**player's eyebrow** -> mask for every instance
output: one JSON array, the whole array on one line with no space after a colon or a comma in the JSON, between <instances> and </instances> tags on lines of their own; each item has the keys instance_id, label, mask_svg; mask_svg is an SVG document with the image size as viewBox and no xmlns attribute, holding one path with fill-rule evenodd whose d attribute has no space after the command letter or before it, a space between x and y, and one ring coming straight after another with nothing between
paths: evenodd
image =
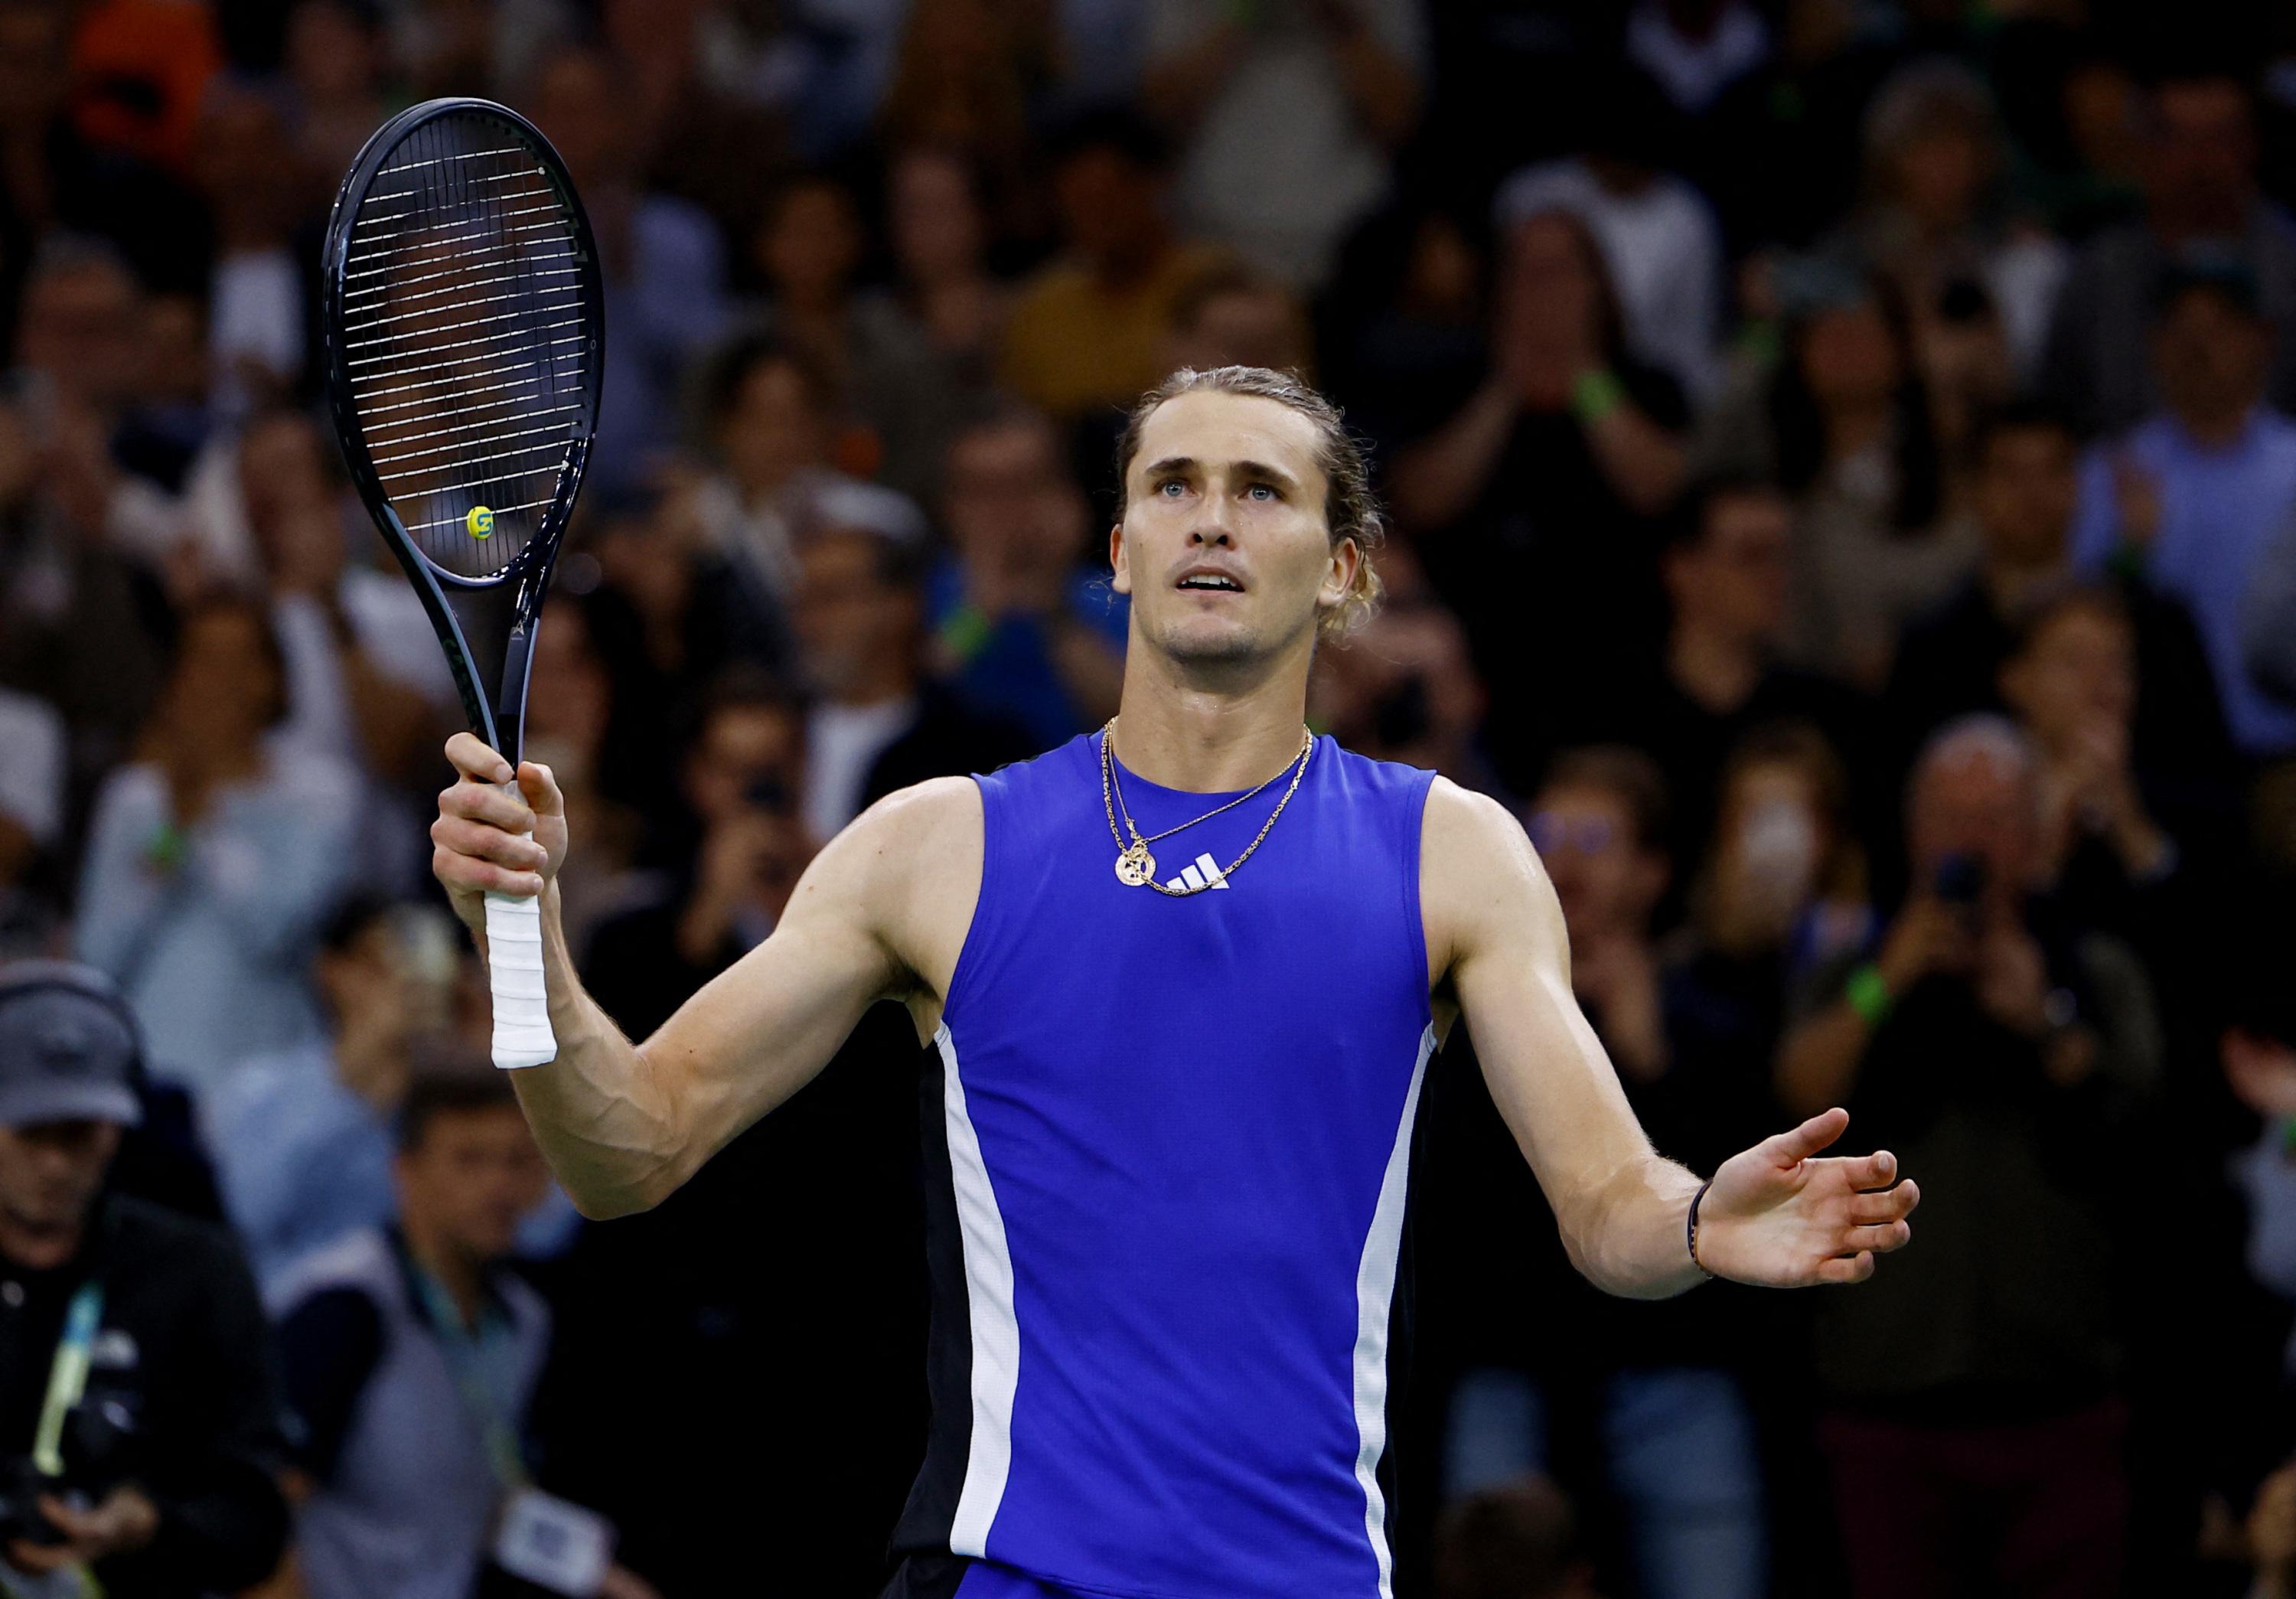
<instances>
[{"instance_id":1,"label":"player's eyebrow","mask_svg":"<svg viewBox=\"0 0 2296 1599\"><path fill-rule=\"evenodd\" d=\"M1234 463L1233 470L1235 476L1248 481L1268 483L1289 495L1300 491L1296 479L1278 467L1264 463L1247 459ZM1147 474L1152 481L1168 476L1184 476L1198 471L1201 463L1193 457L1175 456L1160 459L1147 467Z\"/></svg>"},{"instance_id":2,"label":"player's eyebrow","mask_svg":"<svg viewBox=\"0 0 2296 1599\"><path fill-rule=\"evenodd\" d=\"M1292 475L1271 464L1250 460L1244 460L1235 463L1234 474L1248 480L1265 482L1290 495L1299 492L1300 485Z\"/></svg>"}]
</instances>

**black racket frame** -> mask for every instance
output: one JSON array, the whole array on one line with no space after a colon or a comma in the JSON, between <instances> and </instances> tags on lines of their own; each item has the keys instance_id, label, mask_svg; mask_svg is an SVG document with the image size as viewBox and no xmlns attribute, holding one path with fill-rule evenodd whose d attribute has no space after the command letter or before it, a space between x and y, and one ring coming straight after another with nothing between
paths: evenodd
<instances>
[{"instance_id":1,"label":"black racket frame","mask_svg":"<svg viewBox=\"0 0 2296 1599\"><path fill-rule=\"evenodd\" d=\"M588 217L560 156L534 123L504 104L473 97L446 97L410 106L384 123L363 146L338 191L322 249L323 324L327 392L346 468L365 504L414 586L442 644L472 730L514 763L520 758L533 639L551 573L586 464L603 392L605 336L603 275ZM570 420L574 438L548 504L541 508L535 537L496 575L472 579L442 570L428 559L390 504L372 460L352 398L344 305L353 224L381 168L414 131L432 119L473 114L497 121L530 148L545 179L569 209L585 314L580 352L588 375L584 409Z\"/></svg>"}]
</instances>

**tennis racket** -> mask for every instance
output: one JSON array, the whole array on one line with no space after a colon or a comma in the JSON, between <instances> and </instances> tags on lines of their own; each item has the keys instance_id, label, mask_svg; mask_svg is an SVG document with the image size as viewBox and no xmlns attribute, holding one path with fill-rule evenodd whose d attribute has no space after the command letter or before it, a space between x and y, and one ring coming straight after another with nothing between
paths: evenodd
<instances>
[{"instance_id":1,"label":"tennis racket","mask_svg":"<svg viewBox=\"0 0 2296 1599\"><path fill-rule=\"evenodd\" d=\"M551 570L582 478L600 404L603 348L603 288L594 240L562 163L533 124L504 106L478 99L438 99L411 108L381 127L358 154L334 203L324 247L324 327L330 400L350 478L424 603L447 658L472 731L514 765L520 758L531 650ZM555 1058L543 976L538 900L488 893L485 898L496 1066L515 1069Z\"/></svg>"}]
</instances>

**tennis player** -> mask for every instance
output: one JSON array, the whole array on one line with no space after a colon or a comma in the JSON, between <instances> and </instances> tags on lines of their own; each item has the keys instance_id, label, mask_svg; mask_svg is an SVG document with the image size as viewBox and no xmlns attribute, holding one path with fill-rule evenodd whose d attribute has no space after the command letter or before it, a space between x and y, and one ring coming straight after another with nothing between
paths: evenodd
<instances>
[{"instance_id":1,"label":"tennis player","mask_svg":"<svg viewBox=\"0 0 2296 1599\"><path fill-rule=\"evenodd\" d=\"M821 850L772 935L636 1046L582 992L566 952L554 880L569 846L560 793L546 768L509 766L469 734L447 746L463 780L440 795L434 865L467 923L483 928L482 890L542 896L548 1006L561 1054L515 1081L556 1174L586 1215L610 1218L658 1204L726 1142L817 1073L873 1002L904 1003L927 1050L933 1431L897 1538L898 1599L1114 1595L1153 1599L1389 1599L1390 1361L1399 1359L1414 1116L1430 1058L1457 1020L1469 1021L1491 1090L1551 1201L1573 1260L1610 1292L1664 1298L1715 1275L1777 1286L1860 1282L1907 1238L1916 1193L1889 1155L1820 1159L1849 1119L1833 1109L1729 1160L1707 1182L1652 1152L1571 991L1566 929L1539 860L1505 808L1426 772L1357 758L1302 726L1312 652L1377 597L1369 556L1382 529L1363 462L1330 404L1295 379L1256 368L1180 372L1142 401L1120 445L1124 511L1109 540L1114 587L1132 600L1121 709L1108 727L993 775L927 783L880 801Z\"/></svg>"}]
</instances>

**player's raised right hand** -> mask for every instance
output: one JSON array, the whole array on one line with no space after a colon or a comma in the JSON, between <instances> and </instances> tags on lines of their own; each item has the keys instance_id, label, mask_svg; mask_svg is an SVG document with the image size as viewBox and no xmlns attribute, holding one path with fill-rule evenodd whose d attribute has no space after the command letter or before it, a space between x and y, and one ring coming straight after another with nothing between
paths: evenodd
<instances>
[{"instance_id":1,"label":"player's raised right hand","mask_svg":"<svg viewBox=\"0 0 2296 1599\"><path fill-rule=\"evenodd\" d=\"M457 782L439 794L438 816L431 827L434 873L447 890L457 915L474 930L484 924L484 894L488 891L521 897L538 896L564 859L569 841L562 796L549 768L529 761L516 768L517 792L505 788L512 775L509 761L474 735L464 731L449 739L445 752L460 775Z\"/></svg>"}]
</instances>

